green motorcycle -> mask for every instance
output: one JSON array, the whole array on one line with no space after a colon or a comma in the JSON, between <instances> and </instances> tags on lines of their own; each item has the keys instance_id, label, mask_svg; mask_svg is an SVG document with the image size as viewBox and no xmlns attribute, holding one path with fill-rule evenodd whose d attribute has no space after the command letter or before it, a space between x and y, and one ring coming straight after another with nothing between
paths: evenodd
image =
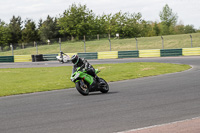
<instances>
[{"instance_id":1,"label":"green motorcycle","mask_svg":"<svg viewBox=\"0 0 200 133\"><path fill-rule=\"evenodd\" d=\"M73 73L72 73L71 77L71 81L74 82L79 93L85 96L89 94L89 92L92 92L99 91L103 93L107 93L109 90L109 86L105 80L101 78L98 79L101 81L98 81L92 76L88 74L87 74L85 69L82 68L84 67L78 67L76 71ZM98 69L95 69L95 72L96 74L100 72Z\"/></svg>"}]
</instances>

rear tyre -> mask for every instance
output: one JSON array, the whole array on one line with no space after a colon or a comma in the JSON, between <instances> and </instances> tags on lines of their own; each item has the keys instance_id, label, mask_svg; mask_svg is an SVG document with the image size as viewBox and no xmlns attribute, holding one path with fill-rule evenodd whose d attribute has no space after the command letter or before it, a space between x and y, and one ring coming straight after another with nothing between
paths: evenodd
<instances>
[{"instance_id":1,"label":"rear tyre","mask_svg":"<svg viewBox=\"0 0 200 133\"><path fill-rule=\"evenodd\" d=\"M101 78L100 77L100 82L104 83L101 87L100 91L103 93L107 93L109 90L109 86L105 80Z\"/></svg>"},{"instance_id":2,"label":"rear tyre","mask_svg":"<svg viewBox=\"0 0 200 133\"><path fill-rule=\"evenodd\" d=\"M89 93L89 89L90 88L86 87L85 88L80 86L80 81L76 83L76 88L80 94L85 95L83 96L87 96Z\"/></svg>"}]
</instances>

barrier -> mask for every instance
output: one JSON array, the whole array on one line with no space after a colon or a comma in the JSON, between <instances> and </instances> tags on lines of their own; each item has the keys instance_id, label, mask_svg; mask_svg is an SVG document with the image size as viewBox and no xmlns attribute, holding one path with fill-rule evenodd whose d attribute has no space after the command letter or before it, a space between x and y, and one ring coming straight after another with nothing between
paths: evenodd
<instances>
[{"instance_id":1,"label":"barrier","mask_svg":"<svg viewBox=\"0 0 200 133\"><path fill-rule=\"evenodd\" d=\"M90 53L78 53L78 56L82 58L89 59L97 59L98 57L98 56L97 52L92 52Z\"/></svg>"},{"instance_id":2,"label":"barrier","mask_svg":"<svg viewBox=\"0 0 200 133\"><path fill-rule=\"evenodd\" d=\"M134 58L139 57L139 51L118 51L118 58Z\"/></svg>"},{"instance_id":3,"label":"barrier","mask_svg":"<svg viewBox=\"0 0 200 133\"><path fill-rule=\"evenodd\" d=\"M0 56L0 62L14 62L14 57L12 56Z\"/></svg>"},{"instance_id":4,"label":"barrier","mask_svg":"<svg viewBox=\"0 0 200 133\"><path fill-rule=\"evenodd\" d=\"M59 55L57 54L44 54L43 56L43 60L46 61L53 61L57 60L56 57L57 56Z\"/></svg>"},{"instance_id":5,"label":"barrier","mask_svg":"<svg viewBox=\"0 0 200 133\"><path fill-rule=\"evenodd\" d=\"M153 50L139 50L139 57L160 57L160 49L155 49Z\"/></svg>"},{"instance_id":6,"label":"barrier","mask_svg":"<svg viewBox=\"0 0 200 133\"><path fill-rule=\"evenodd\" d=\"M65 53L70 56L70 59L73 55L77 55L77 53Z\"/></svg>"},{"instance_id":7,"label":"barrier","mask_svg":"<svg viewBox=\"0 0 200 133\"><path fill-rule=\"evenodd\" d=\"M14 62L32 62L32 58L31 55L15 55L14 58Z\"/></svg>"},{"instance_id":8,"label":"barrier","mask_svg":"<svg viewBox=\"0 0 200 133\"><path fill-rule=\"evenodd\" d=\"M107 52L98 52L98 59L114 59L118 58L118 51L111 51Z\"/></svg>"},{"instance_id":9,"label":"barrier","mask_svg":"<svg viewBox=\"0 0 200 133\"><path fill-rule=\"evenodd\" d=\"M32 62L44 61L43 56L42 54L38 55L31 55L32 57Z\"/></svg>"},{"instance_id":10,"label":"barrier","mask_svg":"<svg viewBox=\"0 0 200 133\"><path fill-rule=\"evenodd\" d=\"M161 56L162 57L175 56L182 56L182 49L162 49L160 50Z\"/></svg>"},{"instance_id":11,"label":"barrier","mask_svg":"<svg viewBox=\"0 0 200 133\"><path fill-rule=\"evenodd\" d=\"M182 49L183 51L182 55L185 56L198 55L200 55L200 48L184 48Z\"/></svg>"},{"instance_id":12,"label":"barrier","mask_svg":"<svg viewBox=\"0 0 200 133\"><path fill-rule=\"evenodd\" d=\"M115 51L99 52L81 53L65 53L71 57L73 55L78 54L81 58L90 59L111 59L124 58L128 58L147 57L158 57L177 56L185 56L200 55L200 47L196 47L198 48L191 48L173 49L160 49L148 50L130 51ZM56 56L60 55L58 54L45 54L43 55L24 55L6 56L0 56L0 62L27 62L44 61L57 61Z\"/></svg>"}]
</instances>

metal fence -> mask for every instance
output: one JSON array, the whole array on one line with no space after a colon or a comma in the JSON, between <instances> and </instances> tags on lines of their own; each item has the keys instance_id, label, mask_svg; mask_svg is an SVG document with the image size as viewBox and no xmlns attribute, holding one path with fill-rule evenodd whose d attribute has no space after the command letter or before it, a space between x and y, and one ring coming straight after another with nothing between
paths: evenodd
<instances>
[{"instance_id":1,"label":"metal fence","mask_svg":"<svg viewBox=\"0 0 200 133\"><path fill-rule=\"evenodd\" d=\"M24 49L34 47L40 46L49 45L57 43L59 43L60 38L53 38L55 39L51 39L44 41L37 41L26 43L12 43L1 46L0 47L0 52L3 52L13 50ZM75 36L71 36L63 37L61 38L62 42L65 42L70 41L68 42L75 41L73 42L80 41L84 41L97 40L109 38L115 38L115 37L110 35L104 34L96 34L98 35L82 36L78 36L80 37Z\"/></svg>"},{"instance_id":2,"label":"metal fence","mask_svg":"<svg viewBox=\"0 0 200 133\"><path fill-rule=\"evenodd\" d=\"M107 39L108 41L108 46L111 52L112 50L112 40L115 39L121 39L125 38L123 36L119 36L119 34L114 35L104 34L97 34L99 35L87 36L83 36L79 37L75 36L70 36L59 38L52 39L44 41L36 41L28 43L12 43L8 44L5 46L0 46L0 52L11 51L12 51L12 56L13 54L14 56L14 52L13 51L16 50L30 48L34 47L36 48L36 52L38 55L38 47L41 46L55 44L60 44L60 52L61 50L61 41L64 42L71 42L82 41L84 45L84 52L86 52L86 41L96 40ZM161 49L165 49L165 37L161 36L160 40L161 44ZM135 42L133 42L133 44L135 43L135 46L136 50L139 50L138 46L139 44L139 38L135 38ZM192 35L188 35L188 39L190 39L190 46L192 49L193 45L193 39Z\"/></svg>"}]
</instances>

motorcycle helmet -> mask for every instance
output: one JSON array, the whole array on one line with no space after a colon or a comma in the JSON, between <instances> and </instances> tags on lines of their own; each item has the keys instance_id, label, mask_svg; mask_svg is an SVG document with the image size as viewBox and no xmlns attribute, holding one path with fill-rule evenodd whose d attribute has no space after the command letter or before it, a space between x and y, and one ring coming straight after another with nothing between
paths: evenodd
<instances>
[{"instance_id":1,"label":"motorcycle helmet","mask_svg":"<svg viewBox=\"0 0 200 133\"><path fill-rule=\"evenodd\" d=\"M77 56L79 55L73 55L71 58L72 63L75 65L79 66L83 65L83 63L82 59Z\"/></svg>"},{"instance_id":2,"label":"motorcycle helmet","mask_svg":"<svg viewBox=\"0 0 200 133\"><path fill-rule=\"evenodd\" d=\"M72 63L76 65L77 63L78 65L79 59L78 55L73 55L71 58Z\"/></svg>"}]
</instances>

